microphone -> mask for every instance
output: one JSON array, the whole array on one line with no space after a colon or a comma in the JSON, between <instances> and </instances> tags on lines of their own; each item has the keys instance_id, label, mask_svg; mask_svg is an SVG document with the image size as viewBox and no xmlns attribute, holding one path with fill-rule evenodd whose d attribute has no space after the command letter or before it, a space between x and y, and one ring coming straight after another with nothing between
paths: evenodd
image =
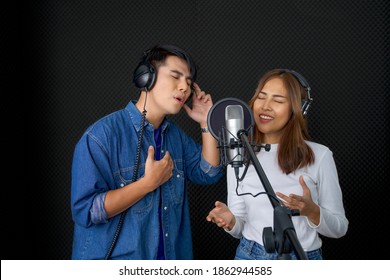
<instances>
[{"instance_id":1,"label":"microphone","mask_svg":"<svg viewBox=\"0 0 390 280\"><path fill-rule=\"evenodd\" d=\"M238 173L238 168L243 166L243 149L241 141L238 137L238 132L244 129L244 118L243 107L240 105L228 105L225 109L225 123L226 127L225 132L225 139L228 149L227 158L228 156L228 163L232 165L235 169L236 173Z\"/></svg>"},{"instance_id":2,"label":"microphone","mask_svg":"<svg viewBox=\"0 0 390 280\"><path fill-rule=\"evenodd\" d=\"M244 130L252 136L254 123L254 120L252 111L244 101L236 98L225 98L215 103L210 110L207 117L209 130L212 135L218 142L217 148L220 148L221 161L224 165L233 164L236 172L238 172L238 168L244 165L245 156L243 144L239 136L237 135L240 130Z\"/></svg>"}]
</instances>

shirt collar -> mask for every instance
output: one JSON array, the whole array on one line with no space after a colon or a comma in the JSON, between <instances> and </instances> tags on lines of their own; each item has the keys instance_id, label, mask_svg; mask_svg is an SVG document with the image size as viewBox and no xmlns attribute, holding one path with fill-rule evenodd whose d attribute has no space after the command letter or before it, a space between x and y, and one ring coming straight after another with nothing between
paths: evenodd
<instances>
[{"instance_id":1,"label":"shirt collar","mask_svg":"<svg viewBox=\"0 0 390 280\"><path fill-rule=\"evenodd\" d=\"M125 109L129 112L129 117L133 123L137 131L139 131L141 126L142 118L142 114L137 108L135 105L137 101L138 100L131 100L127 105ZM163 134L169 126L171 124L170 123L165 117L161 125L161 130ZM144 128L148 126L153 127L154 131L154 127L145 119Z\"/></svg>"}]
</instances>

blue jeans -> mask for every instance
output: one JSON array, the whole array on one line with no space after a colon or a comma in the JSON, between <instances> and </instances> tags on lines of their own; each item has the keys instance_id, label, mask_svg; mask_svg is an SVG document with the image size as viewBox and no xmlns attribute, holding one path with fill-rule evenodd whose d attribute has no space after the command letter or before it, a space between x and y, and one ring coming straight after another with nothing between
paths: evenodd
<instances>
[{"instance_id":1,"label":"blue jeans","mask_svg":"<svg viewBox=\"0 0 390 280\"><path fill-rule=\"evenodd\" d=\"M278 252L270 253L266 252L265 247L255 242L242 237L238 246L236 250L235 260L278 260ZM321 249L306 252L307 256L309 260L323 260L322 256ZM295 254L293 250L290 254L290 258L293 260L297 260L297 256Z\"/></svg>"}]
</instances>

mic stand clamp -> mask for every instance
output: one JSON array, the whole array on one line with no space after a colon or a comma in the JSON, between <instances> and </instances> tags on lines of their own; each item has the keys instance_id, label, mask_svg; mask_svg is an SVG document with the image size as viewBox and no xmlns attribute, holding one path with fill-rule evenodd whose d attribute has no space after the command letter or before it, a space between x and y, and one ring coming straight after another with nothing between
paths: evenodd
<instances>
[{"instance_id":1,"label":"mic stand clamp","mask_svg":"<svg viewBox=\"0 0 390 280\"><path fill-rule=\"evenodd\" d=\"M267 227L263 229L263 243L265 248L268 253L278 252L278 259L283 260L290 260L291 258L290 253L292 252L292 248L288 238L287 240L285 237L291 234L295 234L295 230L291 218L291 216L299 215L299 212L294 211L282 205L279 205L274 208L274 231L272 231L272 227Z\"/></svg>"}]
</instances>

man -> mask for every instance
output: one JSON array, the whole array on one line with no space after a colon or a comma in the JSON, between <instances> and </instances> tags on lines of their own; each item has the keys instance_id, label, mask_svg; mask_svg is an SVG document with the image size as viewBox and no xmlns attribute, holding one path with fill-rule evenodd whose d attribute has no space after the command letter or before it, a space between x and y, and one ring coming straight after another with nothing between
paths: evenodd
<instances>
[{"instance_id":1,"label":"man","mask_svg":"<svg viewBox=\"0 0 390 280\"><path fill-rule=\"evenodd\" d=\"M207 129L207 114L213 104L210 95L201 90L195 82L197 71L196 66L189 54L177 46L167 45L158 45L147 51L134 72L134 83L140 90L139 101L130 101L126 107L99 120L88 128L76 145L72 168L72 181L71 202L72 216L75 223L72 259L192 259L192 241L186 183L187 179L198 185L209 185L218 181L222 175L217 142ZM202 133L202 145L198 144L173 123L167 120L167 116L176 114L183 108L190 118L199 123ZM192 96L192 109L184 103Z\"/></svg>"}]
</instances>

